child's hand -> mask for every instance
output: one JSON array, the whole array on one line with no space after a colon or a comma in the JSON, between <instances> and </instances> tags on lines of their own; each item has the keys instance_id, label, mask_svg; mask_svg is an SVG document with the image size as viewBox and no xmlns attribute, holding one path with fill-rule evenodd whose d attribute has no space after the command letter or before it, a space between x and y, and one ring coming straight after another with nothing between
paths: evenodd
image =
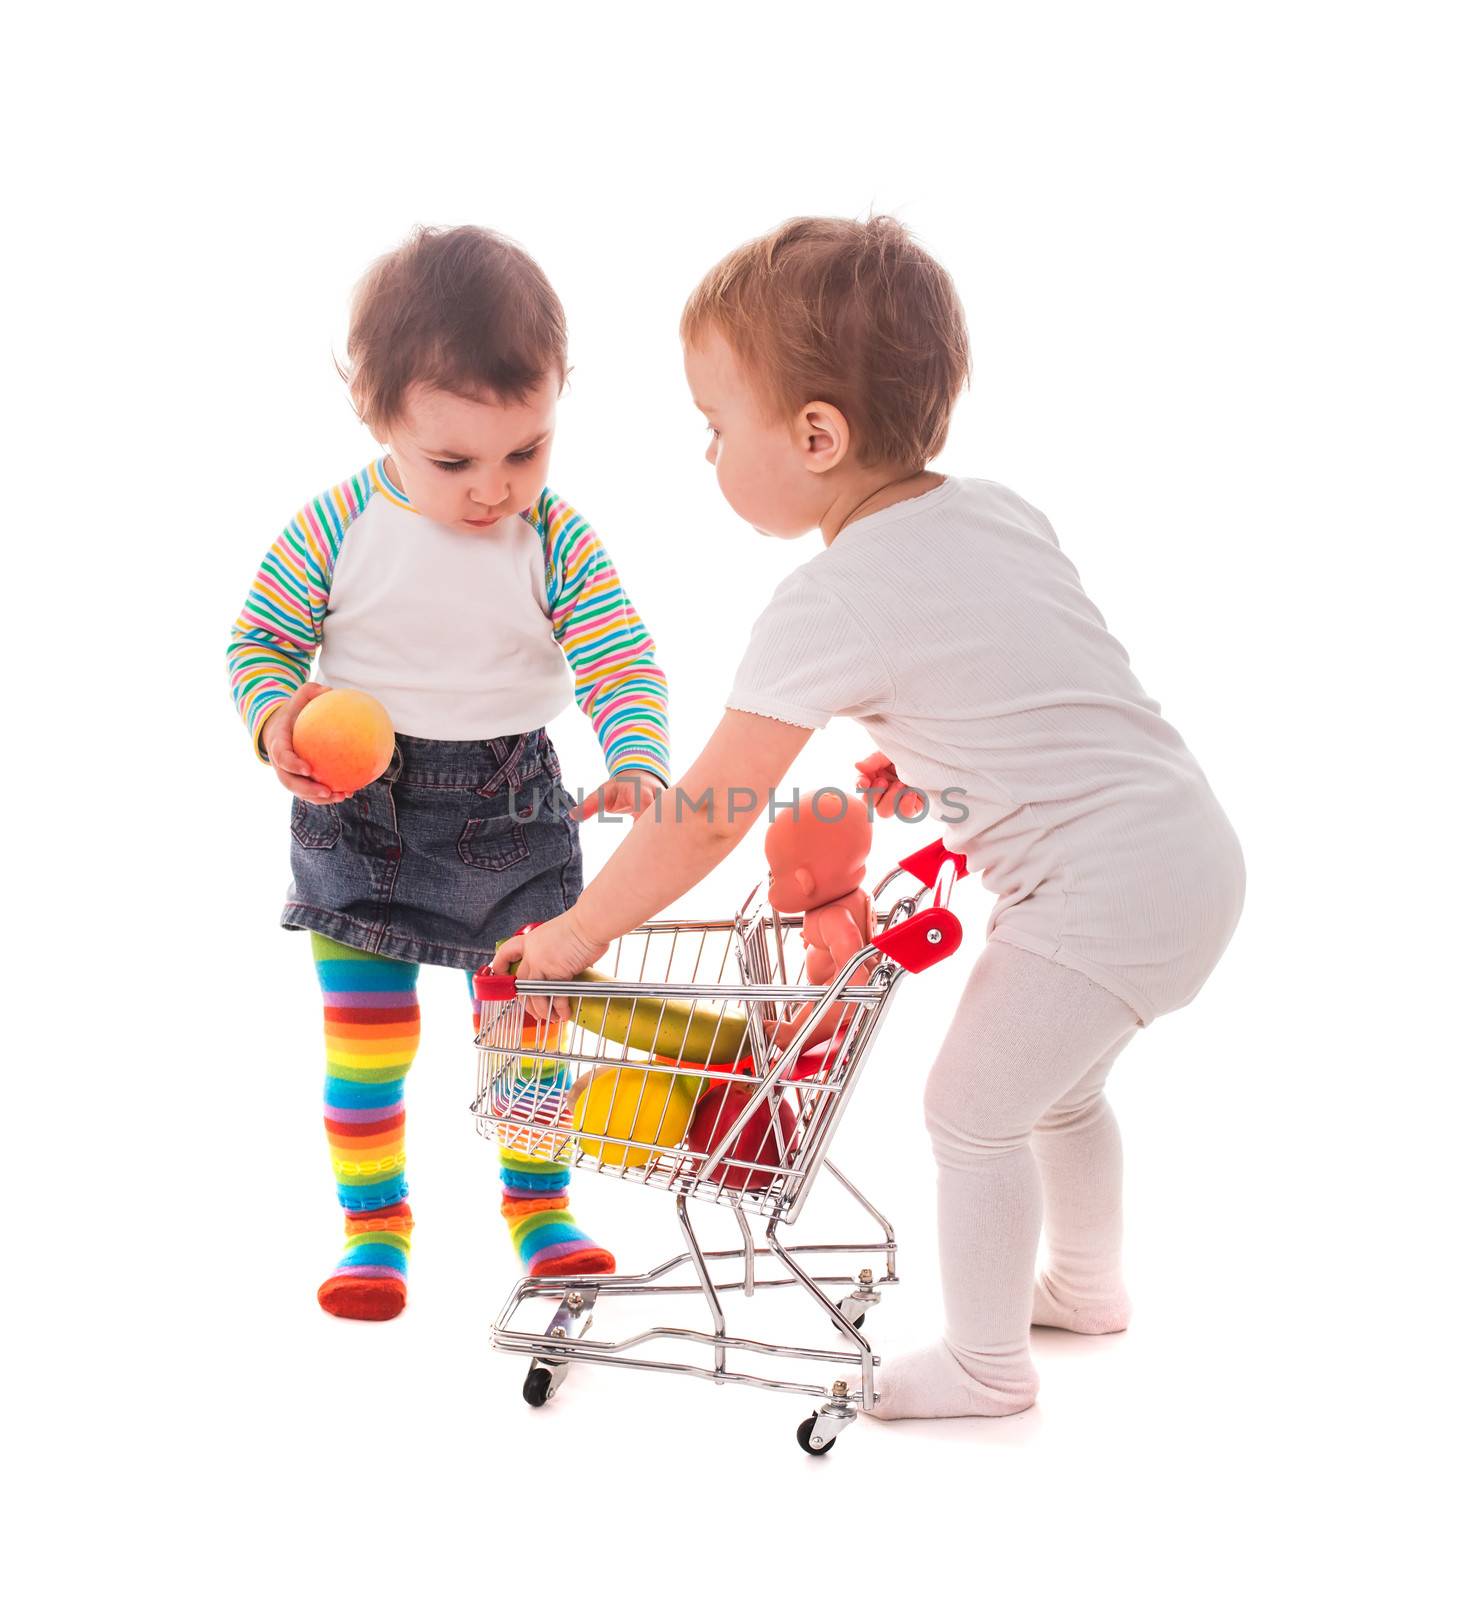
<instances>
[{"instance_id":1,"label":"child's hand","mask_svg":"<svg viewBox=\"0 0 1469 1600\"><path fill-rule=\"evenodd\" d=\"M623 773L604 784L571 811L573 820L581 821L594 814L627 814L636 819L653 804L655 795L664 789L663 781L651 772L628 768Z\"/></svg>"},{"instance_id":2,"label":"child's hand","mask_svg":"<svg viewBox=\"0 0 1469 1600\"><path fill-rule=\"evenodd\" d=\"M314 779L309 764L295 752L292 742L292 733L297 717L308 702L329 690L327 685L310 681L268 716L262 735L262 747L280 782L294 795L312 804L327 804L347 799L346 793L334 791Z\"/></svg>"},{"instance_id":3,"label":"child's hand","mask_svg":"<svg viewBox=\"0 0 1469 1600\"><path fill-rule=\"evenodd\" d=\"M859 774L856 786L858 794L869 794L878 816L887 817L899 816L908 819L918 816L924 810L924 799L922 795L907 789L898 776L891 761L880 751L856 763Z\"/></svg>"},{"instance_id":4,"label":"child's hand","mask_svg":"<svg viewBox=\"0 0 1469 1600\"><path fill-rule=\"evenodd\" d=\"M605 954L608 946L588 940L576 927L573 911L568 911L530 930L504 941L496 950L491 967L492 972L503 975L518 961L516 979L552 981L576 976ZM525 1002L528 1012L540 1021L552 1013L560 1021L570 1017L568 1001L540 996L526 996Z\"/></svg>"}]
</instances>

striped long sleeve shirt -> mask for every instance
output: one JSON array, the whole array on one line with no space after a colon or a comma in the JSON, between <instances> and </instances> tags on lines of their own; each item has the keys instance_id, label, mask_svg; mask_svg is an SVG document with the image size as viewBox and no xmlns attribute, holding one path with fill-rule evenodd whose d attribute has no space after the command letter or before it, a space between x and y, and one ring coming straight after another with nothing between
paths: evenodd
<instances>
[{"instance_id":1,"label":"striped long sleeve shirt","mask_svg":"<svg viewBox=\"0 0 1469 1600\"><path fill-rule=\"evenodd\" d=\"M543 726L574 700L594 726L611 775L641 768L669 781L667 686L650 638L595 530L548 487L532 507L479 538L443 527L418 514L378 461L303 506L268 550L232 632L227 653L234 701L256 745L269 712L307 681L319 651L318 678L333 687L362 689L381 700L400 734L439 739L488 739Z\"/></svg>"}]
</instances>

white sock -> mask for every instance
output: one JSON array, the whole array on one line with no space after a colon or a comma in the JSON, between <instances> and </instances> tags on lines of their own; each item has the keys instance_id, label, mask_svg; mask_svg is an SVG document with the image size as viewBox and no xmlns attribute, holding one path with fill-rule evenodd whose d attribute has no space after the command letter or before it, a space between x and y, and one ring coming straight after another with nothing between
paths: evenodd
<instances>
[{"instance_id":1,"label":"white sock","mask_svg":"<svg viewBox=\"0 0 1469 1600\"><path fill-rule=\"evenodd\" d=\"M877 1384L880 1401L870 1414L881 1420L950 1417L1000 1417L1023 1411L1033 1405L1039 1383L1035 1372L1023 1350L1000 1382L986 1382L972 1377L945 1343L940 1343L893 1358L885 1358L877 1370ZM852 1392L860 1388L860 1374L846 1374Z\"/></svg>"},{"instance_id":2,"label":"white sock","mask_svg":"<svg viewBox=\"0 0 1469 1600\"><path fill-rule=\"evenodd\" d=\"M1080 1305L1066 1304L1069 1297L1055 1285L1049 1274L1042 1273L1035 1284L1032 1312L1032 1325L1056 1328L1087 1335L1109 1334L1125 1330L1129 1323L1132 1308L1125 1291L1119 1289L1114 1296Z\"/></svg>"}]
</instances>

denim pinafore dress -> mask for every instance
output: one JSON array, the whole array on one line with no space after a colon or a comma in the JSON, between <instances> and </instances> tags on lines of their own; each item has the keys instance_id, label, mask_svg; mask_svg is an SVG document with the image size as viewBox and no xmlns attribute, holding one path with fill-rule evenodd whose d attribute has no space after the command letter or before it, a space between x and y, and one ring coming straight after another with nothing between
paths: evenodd
<instances>
[{"instance_id":1,"label":"denim pinafore dress","mask_svg":"<svg viewBox=\"0 0 1469 1600\"><path fill-rule=\"evenodd\" d=\"M342 944L381 956L471 971L491 960L496 944L529 923L548 920L568 909L582 890L582 853L557 755L544 729L488 740L446 741L400 735L385 775L344 801L324 807L293 801L291 863L293 879L280 922L287 928L314 930Z\"/></svg>"}]
</instances>

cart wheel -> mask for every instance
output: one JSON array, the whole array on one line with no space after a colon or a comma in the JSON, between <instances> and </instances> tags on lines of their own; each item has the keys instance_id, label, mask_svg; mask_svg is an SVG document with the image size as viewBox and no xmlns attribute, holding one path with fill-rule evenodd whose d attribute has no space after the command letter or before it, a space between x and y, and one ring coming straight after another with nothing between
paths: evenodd
<instances>
[{"instance_id":1,"label":"cart wheel","mask_svg":"<svg viewBox=\"0 0 1469 1600\"><path fill-rule=\"evenodd\" d=\"M814 1411L811 1417L801 1422L797 1429L797 1440L802 1449L809 1454L819 1456L828 1453L836 1442L834 1437L819 1446L812 1445L811 1439L817 1415Z\"/></svg>"},{"instance_id":2,"label":"cart wheel","mask_svg":"<svg viewBox=\"0 0 1469 1600\"><path fill-rule=\"evenodd\" d=\"M545 1404L549 1398L552 1373L548 1368L532 1364L523 1383L523 1397L528 1405L539 1408Z\"/></svg>"},{"instance_id":3,"label":"cart wheel","mask_svg":"<svg viewBox=\"0 0 1469 1600\"><path fill-rule=\"evenodd\" d=\"M852 1326L856 1329L861 1329L866 1319L866 1314L865 1312L856 1317L852 1322Z\"/></svg>"}]
</instances>

